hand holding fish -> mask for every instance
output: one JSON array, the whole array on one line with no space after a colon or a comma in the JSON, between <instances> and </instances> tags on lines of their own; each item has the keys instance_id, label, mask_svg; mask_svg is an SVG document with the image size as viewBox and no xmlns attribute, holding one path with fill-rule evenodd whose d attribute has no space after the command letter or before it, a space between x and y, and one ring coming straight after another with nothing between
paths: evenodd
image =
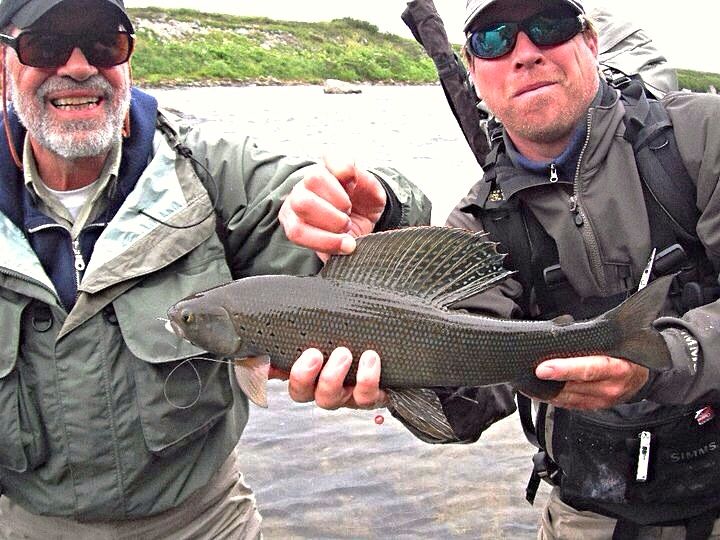
<instances>
[{"instance_id":1,"label":"hand holding fish","mask_svg":"<svg viewBox=\"0 0 720 540\"><path fill-rule=\"evenodd\" d=\"M381 373L380 359L375 351L366 351L360 356L355 386L344 386L344 382L352 363L352 355L348 349L342 347L334 350L323 367L323 354L318 349L309 349L303 352L291 369L289 381L289 395L295 402L309 402L314 400L319 407L332 410L342 407L369 409L386 406L388 401L386 393L378 387Z\"/></svg>"},{"instance_id":2,"label":"hand holding fish","mask_svg":"<svg viewBox=\"0 0 720 540\"><path fill-rule=\"evenodd\" d=\"M634 396L647 382L649 375L648 368L622 359L606 356L585 356L587 357L551 359L540 364L536 369L537 377L544 380L567 381L562 390L548 402L558 407L584 410L607 408L626 401Z\"/></svg>"},{"instance_id":3,"label":"hand holding fish","mask_svg":"<svg viewBox=\"0 0 720 540\"><path fill-rule=\"evenodd\" d=\"M324 164L316 167L313 174L307 175L294 188L284 203L279 214L279 218L289 239L297 244L314 250L323 261L327 260L330 254L349 254L355 250L355 242L354 238L371 232L384 211L387 196L379 180L372 174L359 168L350 160L326 158Z\"/></svg>"}]
</instances>

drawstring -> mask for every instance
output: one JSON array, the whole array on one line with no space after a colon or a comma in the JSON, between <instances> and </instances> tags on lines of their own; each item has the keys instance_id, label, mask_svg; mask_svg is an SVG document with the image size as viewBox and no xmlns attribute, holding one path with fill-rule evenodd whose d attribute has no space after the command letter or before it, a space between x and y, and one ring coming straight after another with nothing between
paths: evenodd
<instances>
[{"instance_id":1,"label":"drawstring","mask_svg":"<svg viewBox=\"0 0 720 540\"><path fill-rule=\"evenodd\" d=\"M2 52L2 102L3 108L2 112L3 118L4 128L6 135L8 147L13 160L17 167L21 170L23 169L22 161L20 160L15 148L14 142L9 125L7 107L7 80L6 57L6 52L7 48L3 45Z\"/></svg>"},{"instance_id":2,"label":"drawstring","mask_svg":"<svg viewBox=\"0 0 720 540\"><path fill-rule=\"evenodd\" d=\"M130 114L129 107L124 119L122 131L122 136L126 139L130 137L131 133ZM130 59L128 59L128 68L129 82L129 86L132 87L133 83L132 68Z\"/></svg>"}]
</instances>

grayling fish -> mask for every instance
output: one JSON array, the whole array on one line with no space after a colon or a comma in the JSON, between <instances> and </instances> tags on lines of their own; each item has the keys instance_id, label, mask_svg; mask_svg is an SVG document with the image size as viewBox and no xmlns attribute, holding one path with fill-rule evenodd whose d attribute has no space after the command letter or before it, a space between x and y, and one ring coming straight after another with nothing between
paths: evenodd
<instances>
[{"instance_id":1,"label":"grayling fish","mask_svg":"<svg viewBox=\"0 0 720 540\"><path fill-rule=\"evenodd\" d=\"M543 359L603 354L626 359L649 368L662 369L672 365L665 342L652 324L664 304L671 279L661 278L614 309L591 320L578 322L509 320L480 316L447 308L490 287L512 274L502 266L502 256L484 234L439 227L417 227L367 235L358 239L353 255L332 257L317 276L298 277L282 275L249 277L196 294L175 304L168 312L171 330L197 346L222 357L233 358L238 383L254 402L265 405L264 389L269 365L288 371L303 350L314 346L327 355L338 346L348 347L355 359L345 383L354 383L359 355L366 350L376 350L382 361L381 385L395 395L394 405L426 399L408 390L440 386L482 386L509 382L521 384L534 379L534 369Z\"/></svg>"}]
</instances>

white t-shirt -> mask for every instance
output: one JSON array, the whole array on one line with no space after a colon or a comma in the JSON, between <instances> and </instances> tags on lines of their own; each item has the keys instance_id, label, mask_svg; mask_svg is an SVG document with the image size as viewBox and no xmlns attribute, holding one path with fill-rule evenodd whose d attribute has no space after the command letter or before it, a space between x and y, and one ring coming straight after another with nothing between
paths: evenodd
<instances>
[{"instance_id":1,"label":"white t-shirt","mask_svg":"<svg viewBox=\"0 0 720 540\"><path fill-rule=\"evenodd\" d=\"M45 186L48 191L54 195L57 199L68 211L75 220L83 207L89 196L93 193L94 187L97 182L97 180L92 183L76 190L58 191Z\"/></svg>"}]
</instances>

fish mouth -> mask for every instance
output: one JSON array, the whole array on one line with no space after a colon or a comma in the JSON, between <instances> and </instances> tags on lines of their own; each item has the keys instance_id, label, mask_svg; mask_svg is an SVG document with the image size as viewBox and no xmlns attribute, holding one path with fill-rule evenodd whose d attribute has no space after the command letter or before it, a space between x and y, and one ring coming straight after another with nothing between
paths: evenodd
<instances>
[{"instance_id":1,"label":"fish mouth","mask_svg":"<svg viewBox=\"0 0 720 540\"><path fill-rule=\"evenodd\" d=\"M174 322L166 319L165 324L165 329L181 338L186 339L186 337L181 327Z\"/></svg>"}]
</instances>

